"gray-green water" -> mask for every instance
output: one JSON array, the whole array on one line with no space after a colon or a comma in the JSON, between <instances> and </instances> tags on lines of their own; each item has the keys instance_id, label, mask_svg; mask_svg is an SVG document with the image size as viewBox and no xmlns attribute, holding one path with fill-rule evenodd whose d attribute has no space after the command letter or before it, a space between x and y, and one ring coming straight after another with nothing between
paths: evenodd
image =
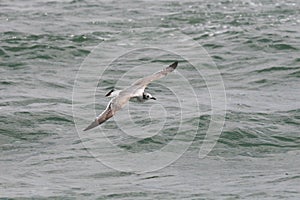
<instances>
[{"instance_id":1,"label":"gray-green water","mask_svg":"<svg viewBox=\"0 0 300 200\"><path fill-rule=\"evenodd\" d=\"M33 1L0 1L0 61L1 67L0 94L0 198L28 198L129 199L299 199L300 171L300 92L299 87L300 65L300 3L292 0L202 1L83 1L79 0L63 1L31 0ZM151 43L156 38L163 37L177 30L192 38L204 47L218 67L224 82L227 99L226 119L223 131L212 151L203 159L198 159L198 153L210 120L210 102L203 79L194 80L202 114L193 118L184 119L183 127L189 128L193 125L199 127L193 142L182 156L170 165L159 170L145 173L129 172L121 172L108 168L92 156L93 151L102 152L101 147L96 150L84 146L74 124L72 104L81 105L86 101L72 102L72 93L75 79L80 66L96 46L102 43L112 47L122 45L120 41L135 44ZM113 119L104 126L109 137L123 149L131 152L152 151L168 144L174 136L174 129L172 122L155 137L148 137L132 144L130 138L121 138ZM116 68L118 63L129 71L131 66L144 65L157 67L154 71L172 62L176 57L166 55L160 50L151 49L144 54L124 56L113 64ZM107 102L101 102L103 94L115 84L113 77L125 73L120 71L113 71L111 79L99 81L96 97L97 101L96 106L98 114ZM149 90L155 93L160 103L167 106L167 111L176 115L177 103L167 103L172 97L163 97L158 84L153 83ZM100 47L99 60L89 61L98 63L98 68L107 68L100 63L110 52L113 58L115 53ZM188 69L188 64L182 61L178 69L178 73ZM83 117L75 120L87 125L92 119ZM96 137L97 132L85 134L85 140ZM127 77L124 81L128 84L139 77ZM175 80L176 73L161 82ZM139 118L141 113L132 113L132 118ZM160 119L158 114L152 123L159 123ZM193 54L187 47L182 47L184 51ZM199 68L204 67L206 63L199 62ZM137 104L138 108L146 108L141 104ZM89 100L84 93L82 99ZM87 110L94 106L87 105Z\"/></svg>"}]
</instances>

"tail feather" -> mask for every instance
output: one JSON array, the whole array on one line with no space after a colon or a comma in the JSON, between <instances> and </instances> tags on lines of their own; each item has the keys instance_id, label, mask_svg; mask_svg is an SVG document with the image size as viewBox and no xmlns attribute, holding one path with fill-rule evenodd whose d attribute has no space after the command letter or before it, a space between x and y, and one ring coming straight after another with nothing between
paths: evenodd
<instances>
[{"instance_id":1,"label":"tail feather","mask_svg":"<svg viewBox=\"0 0 300 200\"><path fill-rule=\"evenodd\" d=\"M111 97L112 98L118 96L121 91L122 90L117 90L113 89L109 91L105 96L107 97Z\"/></svg>"},{"instance_id":2,"label":"tail feather","mask_svg":"<svg viewBox=\"0 0 300 200\"><path fill-rule=\"evenodd\" d=\"M111 95L115 90L113 89L109 91L105 96L107 97Z\"/></svg>"}]
</instances>

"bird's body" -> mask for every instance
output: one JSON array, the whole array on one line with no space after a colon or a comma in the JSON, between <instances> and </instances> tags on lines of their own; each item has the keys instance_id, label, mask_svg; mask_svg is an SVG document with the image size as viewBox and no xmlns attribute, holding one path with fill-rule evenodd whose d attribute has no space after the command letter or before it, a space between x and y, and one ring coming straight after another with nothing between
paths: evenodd
<instances>
[{"instance_id":1,"label":"bird's body","mask_svg":"<svg viewBox=\"0 0 300 200\"><path fill-rule=\"evenodd\" d=\"M143 101L151 99L156 100L156 98L151 95L151 94L144 91L148 84L153 81L161 78L165 76L169 73L173 71L174 71L178 64L178 62L175 62L166 68L149 76L140 79L135 82L130 86L126 88L123 90L112 90L108 93L105 95L108 97L112 97L106 108L88 127L83 130L86 131L95 127L103 123L113 116L114 114L125 106L129 100L133 99L137 99L139 101L143 102Z\"/></svg>"}]
</instances>

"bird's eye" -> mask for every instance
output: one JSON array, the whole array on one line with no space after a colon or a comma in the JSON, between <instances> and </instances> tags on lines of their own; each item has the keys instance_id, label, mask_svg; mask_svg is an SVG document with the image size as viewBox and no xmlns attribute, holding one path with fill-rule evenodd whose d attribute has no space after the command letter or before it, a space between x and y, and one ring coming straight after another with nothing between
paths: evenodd
<instances>
[{"instance_id":1,"label":"bird's eye","mask_svg":"<svg viewBox=\"0 0 300 200\"><path fill-rule=\"evenodd\" d=\"M146 95L147 98L149 98L149 95Z\"/></svg>"}]
</instances>

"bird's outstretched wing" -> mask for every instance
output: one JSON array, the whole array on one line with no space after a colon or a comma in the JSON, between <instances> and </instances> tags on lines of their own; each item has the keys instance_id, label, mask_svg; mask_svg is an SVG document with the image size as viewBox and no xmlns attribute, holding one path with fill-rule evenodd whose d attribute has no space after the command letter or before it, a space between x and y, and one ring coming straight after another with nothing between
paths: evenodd
<instances>
[{"instance_id":1,"label":"bird's outstretched wing","mask_svg":"<svg viewBox=\"0 0 300 200\"><path fill-rule=\"evenodd\" d=\"M132 86L139 86L143 88L146 88L149 83L155 80L157 80L164 77L169 73L175 70L178 64L178 61L175 62L169 66L160 71L157 72L151 75L140 79L133 83Z\"/></svg>"},{"instance_id":2,"label":"bird's outstretched wing","mask_svg":"<svg viewBox=\"0 0 300 200\"><path fill-rule=\"evenodd\" d=\"M112 101L110 101L110 102L106 109L91 123L88 127L83 130L84 131L86 131L98 126L99 125L103 123L113 116L114 114L114 112L112 108Z\"/></svg>"}]
</instances>

